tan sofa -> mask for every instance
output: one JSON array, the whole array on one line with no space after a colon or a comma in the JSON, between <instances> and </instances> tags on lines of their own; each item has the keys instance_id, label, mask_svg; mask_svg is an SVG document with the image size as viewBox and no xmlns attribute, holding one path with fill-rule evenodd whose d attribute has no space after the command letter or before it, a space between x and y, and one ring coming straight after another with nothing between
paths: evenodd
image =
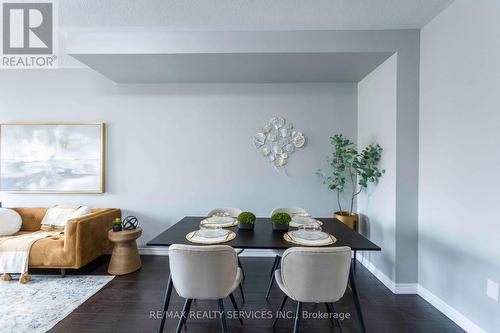
<instances>
[{"instance_id":1,"label":"tan sofa","mask_svg":"<svg viewBox=\"0 0 500 333\"><path fill-rule=\"evenodd\" d=\"M112 223L114 219L121 216L121 211L118 209L104 208L92 209L92 213L78 218L69 220L66 226L64 235L61 237L54 237L42 239L35 242L32 246L29 258L29 268L60 268L63 275L66 268L77 269L85 265L103 254L112 248L112 244L108 239L108 232L112 227ZM20 214L22 218L22 226L19 234L36 231L40 230L42 220L48 208L12 208Z\"/></svg>"}]
</instances>

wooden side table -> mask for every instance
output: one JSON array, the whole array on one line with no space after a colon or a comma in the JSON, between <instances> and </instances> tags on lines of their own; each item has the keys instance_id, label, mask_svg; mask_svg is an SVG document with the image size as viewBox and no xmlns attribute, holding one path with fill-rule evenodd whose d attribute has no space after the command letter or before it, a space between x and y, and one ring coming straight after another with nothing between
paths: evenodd
<instances>
[{"instance_id":1,"label":"wooden side table","mask_svg":"<svg viewBox=\"0 0 500 333\"><path fill-rule=\"evenodd\" d=\"M115 232L113 230L109 230L108 235L109 240L114 243L111 260L108 267L108 273L115 275L124 275L135 271L141 268L142 265L138 250L136 243L136 239L140 237L142 233L142 228L137 228L133 230L126 230Z\"/></svg>"}]
</instances>

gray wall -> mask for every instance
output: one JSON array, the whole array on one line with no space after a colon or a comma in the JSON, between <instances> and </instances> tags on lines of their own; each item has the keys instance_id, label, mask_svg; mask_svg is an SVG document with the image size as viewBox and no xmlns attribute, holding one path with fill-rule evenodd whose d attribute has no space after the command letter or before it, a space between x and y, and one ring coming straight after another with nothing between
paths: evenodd
<instances>
[{"instance_id":1,"label":"gray wall","mask_svg":"<svg viewBox=\"0 0 500 333\"><path fill-rule=\"evenodd\" d=\"M329 136L340 131L352 138L356 138L356 85L352 83L327 84L193 85L160 85L118 86L89 69L60 69L54 70L3 71L0 80L0 121L102 121L108 124L107 142L106 193L102 195L34 195L1 193L0 197L5 206L47 206L59 203L71 203L125 208L125 214L138 215L145 230L140 243L144 243L186 215L202 215L212 208L220 206L234 206L253 211L266 217L275 206L301 206L318 216L330 216L334 208L335 198L323 186L314 173L318 168L326 166L326 156L330 153ZM277 115L285 117L307 136L307 146L293 154L287 167L289 177L280 176L252 145L252 137L270 118Z\"/></svg>"},{"instance_id":2,"label":"gray wall","mask_svg":"<svg viewBox=\"0 0 500 333\"><path fill-rule=\"evenodd\" d=\"M380 166L387 171L377 185L371 185L357 197L358 211L362 217L360 224L360 232L377 244L383 244L381 253L364 252L362 256L366 258L391 280L396 282L396 183L397 179L396 168L397 153L396 140L397 92L397 55L393 55L375 70L358 83L358 146L360 150L370 144L377 143L384 148Z\"/></svg>"},{"instance_id":3,"label":"gray wall","mask_svg":"<svg viewBox=\"0 0 500 333\"><path fill-rule=\"evenodd\" d=\"M472 1L458 0L422 30L421 41L420 175L419 194L419 284L428 290L488 332L498 332L500 325L500 304L486 296L486 280L491 279L500 283L500 226L497 209L499 201L500 130L500 22L499 18L500 2L491 0Z\"/></svg>"},{"instance_id":4,"label":"gray wall","mask_svg":"<svg viewBox=\"0 0 500 333\"><path fill-rule=\"evenodd\" d=\"M104 120L110 123L109 137L108 192L103 200L98 196L71 197L65 196L14 196L2 194L7 204L47 204L85 200L94 205L100 203L127 208L131 213L139 215L152 229L147 230L143 242L187 213L202 214L215 205L235 205L254 210L261 215L268 214L272 207L283 204L304 206L316 215L329 215L336 205L333 196L324 189L314 175L316 168L326 166L325 159L330 151L328 136L340 131L356 140L356 85L347 84L347 91L339 90L343 85L254 85L134 86L117 86L88 70L74 71L56 70L40 72L3 71L0 81L3 96L0 102L0 117L7 120L32 119ZM396 246L394 274L397 283L413 283L417 281L417 243L419 30L393 30L389 31L358 31L188 32L156 36L161 40L172 38L176 43L153 43L139 32L133 41L116 39L109 43L107 37L115 35L90 36L86 39L75 36L67 49L76 54L90 47L102 48L103 52L142 50L146 52L244 52L248 50L263 52L380 52L397 54L396 173L396 228L391 239L377 240L382 248ZM308 148L296 154L290 164L290 178L276 178L275 171L259 157L250 145L252 135L268 118L280 112L301 127L310 139ZM222 161L209 161L208 156L223 148L238 156L227 165ZM219 136L213 129L227 129L229 135ZM210 170L208 180L196 181ZM226 178L238 180L228 186ZM154 180L145 182L146 175ZM166 173L172 175L164 181Z\"/></svg>"}]
</instances>

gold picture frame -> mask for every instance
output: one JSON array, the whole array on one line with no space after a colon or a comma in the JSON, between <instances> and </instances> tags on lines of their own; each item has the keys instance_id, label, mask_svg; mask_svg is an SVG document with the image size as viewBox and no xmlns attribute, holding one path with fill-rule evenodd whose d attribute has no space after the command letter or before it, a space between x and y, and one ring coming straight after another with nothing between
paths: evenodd
<instances>
[{"instance_id":1,"label":"gold picture frame","mask_svg":"<svg viewBox=\"0 0 500 333\"><path fill-rule=\"evenodd\" d=\"M29 194L101 194L105 192L105 172L106 138L106 124L102 122L4 122L0 124L0 190L10 193ZM98 170L99 174L93 176L93 179L96 184L95 188L89 189L66 190L48 189L31 189L9 188L13 186L4 186L5 175L6 163L4 160L4 147L5 141L9 141L4 136L6 126L40 126L38 127L50 126L61 129L66 129L71 126L96 126L96 135L99 135L99 142L97 148L97 143L95 144L96 152L98 151L99 160L96 161L94 166L98 166Z\"/></svg>"}]
</instances>

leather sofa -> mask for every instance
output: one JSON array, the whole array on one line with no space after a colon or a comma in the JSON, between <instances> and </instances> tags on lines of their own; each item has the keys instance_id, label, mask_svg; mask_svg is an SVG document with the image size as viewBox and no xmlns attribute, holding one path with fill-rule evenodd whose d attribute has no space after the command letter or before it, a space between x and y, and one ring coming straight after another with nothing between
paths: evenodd
<instances>
[{"instance_id":1,"label":"leather sofa","mask_svg":"<svg viewBox=\"0 0 500 333\"><path fill-rule=\"evenodd\" d=\"M112 223L115 218L121 217L121 212L119 209L107 208L92 209L92 213L78 218L68 220L63 235L58 237L51 237L38 240L32 245L28 262L29 268L56 268L61 269L61 272L64 276L64 269L78 269L112 249L112 244L108 239L108 232L112 227ZM40 230L42 220L48 208L11 208L20 214L22 218L22 226L18 234L33 232Z\"/></svg>"}]
</instances>

